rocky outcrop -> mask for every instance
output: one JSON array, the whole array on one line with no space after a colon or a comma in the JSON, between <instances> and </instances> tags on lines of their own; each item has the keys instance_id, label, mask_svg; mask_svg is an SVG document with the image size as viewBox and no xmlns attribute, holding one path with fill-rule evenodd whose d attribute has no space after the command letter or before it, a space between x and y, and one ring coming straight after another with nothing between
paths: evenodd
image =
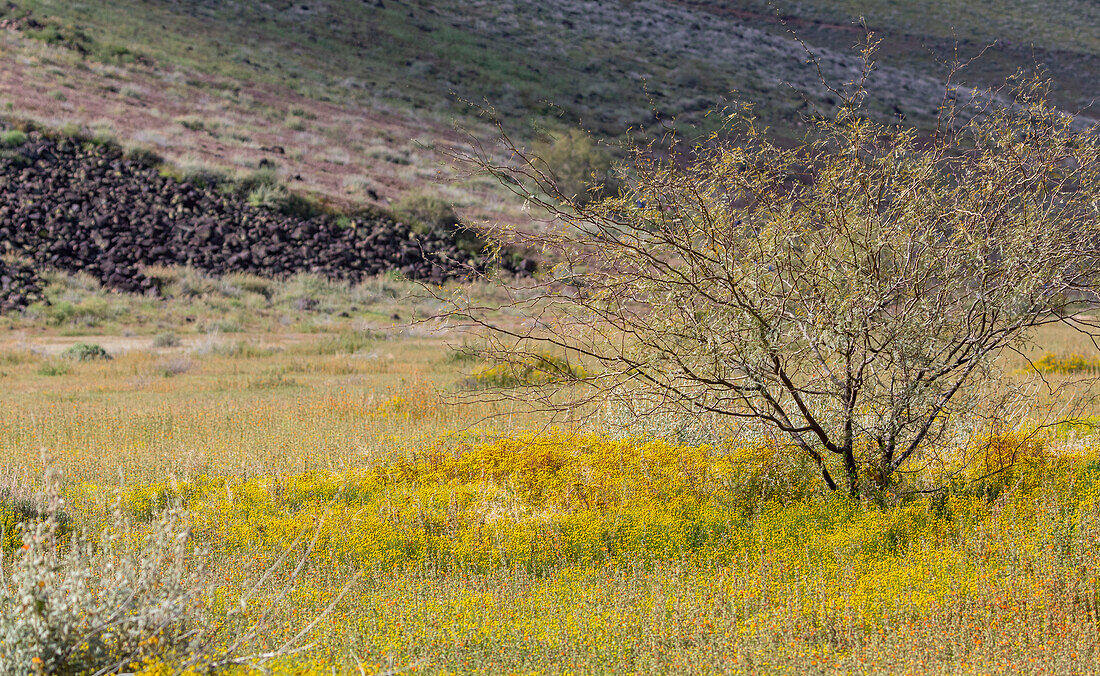
<instances>
[{"instance_id":1,"label":"rocky outcrop","mask_svg":"<svg viewBox=\"0 0 1100 676\"><path fill-rule=\"evenodd\" d=\"M0 313L19 309L42 298L42 290L40 280L34 268L24 263L17 262L0 259Z\"/></svg>"},{"instance_id":2,"label":"rocky outcrop","mask_svg":"<svg viewBox=\"0 0 1100 676\"><path fill-rule=\"evenodd\" d=\"M253 207L240 197L163 176L153 167L124 157L116 147L88 146L72 140L55 141L33 133L25 144L0 155L0 253L25 258L37 267L89 273L111 288L131 292L156 291L156 282L140 272L147 265L187 265L214 275L243 272L279 277L305 271L350 282L394 269L414 278L438 281L465 275L484 267L483 259L460 248L454 233L436 232L420 233L388 216L380 214L348 219L325 215L302 218ZM5 309L23 306L33 298L23 270L11 281L12 292L0 286L0 305Z\"/></svg>"}]
</instances>

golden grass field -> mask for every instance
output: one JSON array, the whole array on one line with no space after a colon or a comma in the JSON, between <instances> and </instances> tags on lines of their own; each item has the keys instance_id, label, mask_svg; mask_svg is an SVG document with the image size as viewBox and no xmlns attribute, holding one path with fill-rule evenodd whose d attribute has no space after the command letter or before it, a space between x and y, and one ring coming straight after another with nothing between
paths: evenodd
<instances>
[{"instance_id":1,"label":"golden grass field","mask_svg":"<svg viewBox=\"0 0 1100 676\"><path fill-rule=\"evenodd\" d=\"M267 587L245 604L245 616L265 620L249 651L272 651L310 625L349 583L348 592L295 644L311 647L268 664L276 673L589 674L751 673L782 674L1007 673L1087 674L1100 672L1100 447L1088 431L1009 432L993 441L995 452L1019 458L1018 465L992 479L965 485L998 459L984 456L961 472L951 493L889 497L880 505L825 494L808 468L779 449L738 443L704 446L606 433L596 416L575 429L545 426L541 417L467 395L449 403L479 363L450 351L462 338L442 330L363 331L363 315L323 328L263 319L235 334L210 334L178 324L180 345L154 347L154 337L177 317L169 303L127 337L96 326L12 324L0 342L0 457L3 485L31 492L47 465L61 468L68 511L79 529L98 530L116 506L140 525L172 502L185 506L214 583L204 610L214 625L288 548L293 551ZM1034 354L1097 356L1097 351L1067 330L1037 333ZM99 342L115 353L110 361L64 361L58 351L74 342ZM135 665L148 674L175 673L169 660ZM19 544L7 513L5 555ZM314 541L299 575L290 570Z\"/></svg>"}]
</instances>

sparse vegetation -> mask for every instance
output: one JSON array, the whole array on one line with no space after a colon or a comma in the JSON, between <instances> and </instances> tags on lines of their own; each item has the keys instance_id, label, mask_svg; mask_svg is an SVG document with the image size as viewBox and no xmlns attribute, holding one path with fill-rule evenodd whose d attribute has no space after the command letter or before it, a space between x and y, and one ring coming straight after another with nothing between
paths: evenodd
<instances>
[{"instance_id":1,"label":"sparse vegetation","mask_svg":"<svg viewBox=\"0 0 1100 676\"><path fill-rule=\"evenodd\" d=\"M20 0L8 16L27 16L53 34L47 51L37 39L12 40L6 48L37 88L0 91L6 99L21 102L17 114L53 121L58 104L47 96L62 75L74 109L66 113L86 123L112 113L86 102L100 101L123 106L121 136L147 145L171 161L181 162L198 153L210 164L252 166L264 158L286 161L288 184L313 190L339 203L366 198L381 204L414 190L433 190L438 151L453 115L480 137L486 133L460 101L489 102L528 142L547 128L585 127L600 137L617 137L629 128L659 136L661 126L695 127L702 138L722 121L705 113L729 99L754 101L779 137L798 139L807 118L832 106L772 7L762 0L743 0L740 11L720 2L669 3L652 0L614 4L569 0L543 5L512 1L496 6L439 1L429 8L402 0L365 7L355 0L334 0L321 12L300 12L281 7L164 5L128 0L97 8L56 0ZM1062 22L1085 25L1095 16L1090 4L1076 0L1051 12L1033 12L1024 0L1011 0L995 17L969 12L958 2L931 7L926 0L901 9L872 2L882 21L871 21L896 44L875 76L883 98L872 103L877 116L927 127L934 118L941 77L939 59L951 56L956 33L946 33L927 18L952 15L952 25L967 42L958 56L965 58L988 42L1000 42L969 70L965 85L998 83L1024 63L1040 60L1056 82L1067 109L1078 110L1090 103L1098 46ZM806 36L828 76L843 80L858 64L851 54L851 23L873 15L849 2L830 7L785 3L782 14L799 26L799 17L810 17ZM463 204L477 205L480 218L524 219L523 211L497 188L455 182ZM364 151L339 168L317 160L341 149L344 139L364 137ZM530 28L520 31L492 19L496 11ZM366 178L376 196L344 187ZM202 129L188 129L174 120L202 119ZM223 45L239 43L243 52L228 58ZM927 32L915 34L897 24L914 22ZM396 138L422 139L415 147L402 147ZM277 124L289 119L299 132Z\"/></svg>"}]
</instances>

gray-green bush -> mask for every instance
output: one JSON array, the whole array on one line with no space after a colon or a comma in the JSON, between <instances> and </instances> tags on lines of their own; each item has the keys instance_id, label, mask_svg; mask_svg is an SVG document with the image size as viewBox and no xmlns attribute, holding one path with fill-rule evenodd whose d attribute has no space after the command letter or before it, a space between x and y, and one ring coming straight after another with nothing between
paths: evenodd
<instances>
[{"instance_id":1,"label":"gray-green bush","mask_svg":"<svg viewBox=\"0 0 1100 676\"><path fill-rule=\"evenodd\" d=\"M0 571L0 676L40 673L58 675L121 672L142 661L159 659L197 664L215 661L206 651L208 636L200 615L203 595L207 587L201 567L191 565L191 538L185 514L177 510L165 511L153 526L141 547L133 548L130 543L138 534L121 516L97 538L61 537L63 502L55 479L47 475L44 518L24 523L23 545Z\"/></svg>"},{"instance_id":2,"label":"gray-green bush","mask_svg":"<svg viewBox=\"0 0 1100 676\"><path fill-rule=\"evenodd\" d=\"M22 543L11 557L0 557L0 676L22 676L29 673L59 675L130 673L143 665L164 664L178 673L213 673L237 664L261 665L269 659L291 653L304 631L274 651L258 655L246 654L269 612L253 623L241 617L235 607L243 607L244 599L216 618L209 601L212 584L205 565L212 553L193 540L187 511L170 503L141 516L141 524L130 519L118 505L108 526L95 538L71 529L57 471L47 470L42 492L32 498L0 491L0 524L20 530ZM245 597L256 594L302 543L301 539L290 546L272 567L262 572ZM274 589L271 604L277 604L292 589L313 547L310 543L282 589ZM306 627L311 627L332 609L332 604Z\"/></svg>"},{"instance_id":3,"label":"gray-green bush","mask_svg":"<svg viewBox=\"0 0 1100 676\"><path fill-rule=\"evenodd\" d=\"M110 354L98 344L90 343L77 343L65 350L62 354L63 357L77 361L86 361L111 360Z\"/></svg>"}]
</instances>

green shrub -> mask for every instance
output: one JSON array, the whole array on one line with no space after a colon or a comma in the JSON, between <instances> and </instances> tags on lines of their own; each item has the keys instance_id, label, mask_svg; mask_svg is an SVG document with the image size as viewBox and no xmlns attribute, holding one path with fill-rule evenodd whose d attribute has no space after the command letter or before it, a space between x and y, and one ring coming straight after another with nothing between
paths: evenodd
<instances>
[{"instance_id":1,"label":"green shrub","mask_svg":"<svg viewBox=\"0 0 1100 676\"><path fill-rule=\"evenodd\" d=\"M155 167L163 163L163 158L157 153L151 149L139 146L135 146L125 149L125 158L149 167Z\"/></svg>"},{"instance_id":2,"label":"green shrub","mask_svg":"<svg viewBox=\"0 0 1100 676\"><path fill-rule=\"evenodd\" d=\"M224 171L211 167L195 165L191 165L183 168L180 173L179 180L182 182L189 183L195 186L207 188L215 188L229 181L229 177Z\"/></svg>"},{"instance_id":3,"label":"green shrub","mask_svg":"<svg viewBox=\"0 0 1100 676\"><path fill-rule=\"evenodd\" d=\"M64 324L71 320L76 314L77 310L75 304L69 301L60 300L50 303L40 302L31 304L28 308L27 313L28 315L36 318L41 317L47 324L55 326Z\"/></svg>"},{"instance_id":4,"label":"green shrub","mask_svg":"<svg viewBox=\"0 0 1100 676\"><path fill-rule=\"evenodd\" d=\"M453 239L459 248L471 254L479 254L485 247L485 243L475 232L463 226L453 208L449 203L436 196L421 192L408 193L397 201L393 208L394 215L399 219L406 222L413 230L421 234L436 233Z\"/></svg>"},{"instance_id":5,"label":"green shrub","mask_svg":"<svg viewBox=\"0 0 1100 676\"><path fill-rule=\"evenodd\" d=\"M73 122L66 122L59 127L53 135L62 139L62 141L67 140L81 140L84 136L84 131L80 124Z\"/></svg>"},{"instance_id":6,"label":"green shrub","mask_svg":"<svg viewBox=\"0 0 1100 676\"><path fill-rule=\"evenodd\" d=\"M0 146L10 148L21 146L28 140L28 136L23 132L17 129L11 129L0 132Z\"/></svg>"},{"instance_id":7,"label":"green shrub","mask_svg":"<svg viewBox=\"0 0 1100 676\"><path fill-rule=\"evenodd\" d=\"M43 376L60 376L69 374L71 372L71 368L68 364L52 362L48 362L43 364L37 369L36 374Z\"/></svg>"},{"instance_id":8,"label":"green shrub","mask_svg":"<svg viewBox=\"0 0 1100 676\"><path fill-rule=\"evenodd\" d=\"M101 60L109 63L128 64L137 61L141 56L125 46L114 44L105 44L103 45L97 45L93 52L95 56Z\"/></svg>"},{"instance_id":9,"label":"green shrub","mask_svg":"<svg viewBox=\"0 0 1100 676\"><path fill-rule=\"evenodd\" d=\"M394 204L393 209L395 215L410 225L423 231L430 230L447 230L458 226L460 222L452 206L445 201L433 195L417 191L404 195Z\"/></svg>"},{"instance_id":10,"label":"green shrub","mask_svg":"<svg viewBox=\"0 0 1100 676\"><path fill-rule=\"evenodd\" d=\"M559 134L537 144L533 152L552 176L554 185L567 198L580 205L586 204L617 192L619 185L612 172L613 156L609 150L596 144L588 134L575 129L563 134Z\"/></svg>"},{"instance_id":11,"label":"green shrub","mask_svg":"<svg viewBox=\"0 0 1100 676\"><path fill-rule=\"evenodd\" d=\"M293 193L280 181L274 168L265 166L236 181L232 192L245 199L251 206L305 218L320 215L324 211L318 203L304 196Z\"/></svg>"},{"instance_id":12,"label":"green shrub","mask_svg":"<svg viewBox=\"0 0 1100 676\"><path fill-rule=\"evenodd\" d=\"M115 312L106 298L99 296L90 296L81 300L76 306L73 321L75 323L91 327L97 326L111 318Z\"/></svg>"},{"instance_id":13,"label":"green shrub","mask_svg":"<svg viewBox=\"0 0 1100 676\"><path fill-rule=\"evenodd\" d=\"M87 143L94 148L97 147L102 147L114 149L120 147L118 141L117 137L112 129L103 127L97 127L91 131L91 136L87 139Z\"/></svg>"},{"instance_id":14,"label":"green shrub","mask_svg":"<svg viewBox=\"0 0 1100 676\"><path fill-rule=\"evenodd\" d=\"M178 347L181 343L179 337L170 332L165 332L157 335L153 340L152 345L156 348Z\"/></svg>"},{"instance_id":15,"label":"green shrub","mask_svg":"<svg viewBox=\"0 0 1100 676\"><path fill-rule=\"evenodd\" d=\"M205 122L201 117L195 116L185 116L176 119L176 122L185 128L192 131L203 131L205 128Z\"/></svg>"},{"instance_id":16,"label":"green shrub","mask_svg":"<svg viewBox=\"0 0 1100 676\"><path fill-rule=\"evenodd\" d=\"M83 361L111 360L110 354L98 344L90 343L78 343L63 351L62 356L70 360L85 362Z\"/></svg>"},{"instance_id":17,"label":"green shrub","mask_svg":"<svg viewBox=\"0 0 1100 676\"><path fill-rule=\"evenodd\" d=\"M279 210L288 193L284 187L276 185L275 186L261 185L247 192L246 200L251 206L275 211Z\"/></svg>"},{"instance_id":18,"label":"green shrub","mask_svg":"<svg viewBox=\"0 0 1100 676\"><path fill-rule=\"evenodd\" d=\"M107 299L97 296L89 296L82 299L77 303L66 300L60 300L47 289L47 297L56 299L31 304L27 310L27 315L32 318L44 320L48 324L53 326L74 325L79 325L87 327L94 327L116 316L119 311L119 307L113 307Z\"/></svg>"},{"instance_id":19,"label":"green shrub","mask_svg":"<svg viewBox=\"0 0 1100 676\"><path fill-rule=\"evenodd\" d=\"M209 322L206 326L207 333L239 333L244 330L239 323L231 319L222 319Z\"/></svg>"}]
</instances>

